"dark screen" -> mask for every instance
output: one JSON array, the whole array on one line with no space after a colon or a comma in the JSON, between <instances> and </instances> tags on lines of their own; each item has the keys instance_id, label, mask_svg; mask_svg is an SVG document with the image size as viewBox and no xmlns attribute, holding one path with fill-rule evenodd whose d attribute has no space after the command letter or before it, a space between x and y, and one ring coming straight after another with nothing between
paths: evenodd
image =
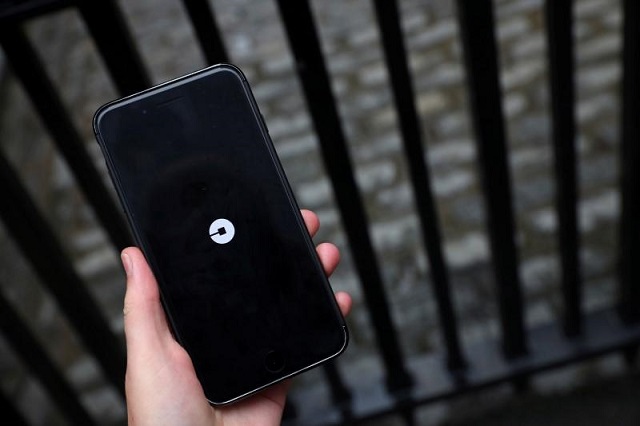
<instances>
[{"instance_id":1,"label":"dark screen","mask_svg":"<svg viewBox=\"0 0 640 426\"><path fill-rule=\"evenodd\" d=\"M135 234L158 279L166 308L177 336L190 355L208 398L213 402L226 402L339 353L346 343L344 324L273 151L270 141L259 121L259 114L241 74L231 67L214 67L104 107L96 116L96 131Z\"/></svg>"}]
</instances>

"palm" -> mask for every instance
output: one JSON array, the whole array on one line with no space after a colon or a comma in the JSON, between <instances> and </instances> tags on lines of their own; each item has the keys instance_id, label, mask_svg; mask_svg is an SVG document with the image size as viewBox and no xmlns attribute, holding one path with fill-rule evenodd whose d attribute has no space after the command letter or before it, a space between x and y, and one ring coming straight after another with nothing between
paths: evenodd
<instances>
[{"instance_id":1,"label":"palm","mask_svg":"<svg viewBox=\"0 0 640 426\"><path fill-rule=\"evenodd\" d=\"M187 353L173 338L161 306L157 284L141 252L136 247L123 250L123 263L127 272L127 291L124 308L127 349L127 367L126 388L129 425L133 426L186 424L207 426L218 425L230 426L239 425L275 425L280 423L288 388L287 381L272 386L257 394L235 404L216 408L209 405L196 375L190 358ZM338 250L332 244L321 244L317 250L327 274L331 274L337 265L339 258ZM310 235L315 235L319 225L317 217L309 211L302 211ZM336 298L344 315L350 310L351 300L346 293L337 293Z\"/></svg>"},{"instance_id":2,"label":"palm","mask_svg":"<svg viewBox=\"0 0 640 426\"><path fill-rule=\"evenodd\" d=\"M233 405L216 409L216 415L224 420L220 423L226 426L241 425L268 425L279 424L285 404L288 382L281 382L252 397Z\"/></svg>"}]
</instances>

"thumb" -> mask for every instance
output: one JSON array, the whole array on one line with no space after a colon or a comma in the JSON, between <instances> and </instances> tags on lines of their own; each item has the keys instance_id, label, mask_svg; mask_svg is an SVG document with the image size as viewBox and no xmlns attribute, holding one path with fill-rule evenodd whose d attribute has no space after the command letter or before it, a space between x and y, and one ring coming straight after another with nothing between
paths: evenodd
<instances>
[{"instance_id":1,"label":"thumb","mask_svg":"<svg viewBox=\"0 0 640 426\"><path fill-rule=\"evenodd\" d=\"M134 356L142 351L154 351L166 342L167 338L172 339L172 337L161 302L157 282L142 253L137 247L129 247L122 251L121 257L127 277L127 283L123 309L124 317L124 325L128 354Z\"/></svg>"}]
</instances>

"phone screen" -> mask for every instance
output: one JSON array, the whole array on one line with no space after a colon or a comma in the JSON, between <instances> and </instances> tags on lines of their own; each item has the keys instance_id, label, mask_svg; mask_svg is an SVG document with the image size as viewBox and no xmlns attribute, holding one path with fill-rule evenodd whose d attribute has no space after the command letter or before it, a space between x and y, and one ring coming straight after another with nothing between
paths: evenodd
<instances>
[{"instance_id":1,"label":"phone screen","mask_svg":"<svg viewBox=\"0 0 640 426\"><path fill-rule=\"evenodd\" d=\"M107 105L96 113L94 126L111 174L138 243L143 250L158 280L165 307L177 338L190 355L208 399L214 403L227 403L339 354L346 345L346 328L271 143L254 100L241 73L232 66L216 66Z\"/></svg>"}]
</instances>

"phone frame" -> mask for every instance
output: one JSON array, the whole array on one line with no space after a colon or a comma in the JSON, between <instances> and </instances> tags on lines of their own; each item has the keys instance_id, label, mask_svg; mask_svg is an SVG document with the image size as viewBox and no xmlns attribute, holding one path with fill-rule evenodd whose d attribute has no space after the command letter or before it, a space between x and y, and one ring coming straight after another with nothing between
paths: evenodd
<instances>
[{"instance_id":1,"label":"phone frame","mask_svg":"<svg viewBox=\"0 0 640 426\"><path fill-rule=\"evenodd\" d=\"M276 378L268 383L224 401L214 401L208 398L209 403L215 406L221 406L236 402L275 384L316 367L338 356L344 352L348 344L349 334L346 322L333 295L333 291L317 253L312 239L308 232L298 205L277 153L263 117L244 73L236 66L229 64L216 64L173 79L144 90L107 103L100 107L93 116L93 129L104 158L107 169L124 212L136 245L142 250L154 274L160 270L151 249L140 234L126 196L125 191L108 149L105 145L100 129L101 120L110 110L130 103L170 88L175 87L214 73L222 68L232 72L241 80L243 89L261 133L263 139L292 210L298 227L303 235L306 245L315 265L324 275L325 286L331 297L336 314L341 320L341 324L344 335L342 347L335 353L327 357L298 370ZM169 302L163 295L162 285L158 281L161 301L175 337L178 342L182 341L176 329Z\"/></svg>"}]
</instances>

